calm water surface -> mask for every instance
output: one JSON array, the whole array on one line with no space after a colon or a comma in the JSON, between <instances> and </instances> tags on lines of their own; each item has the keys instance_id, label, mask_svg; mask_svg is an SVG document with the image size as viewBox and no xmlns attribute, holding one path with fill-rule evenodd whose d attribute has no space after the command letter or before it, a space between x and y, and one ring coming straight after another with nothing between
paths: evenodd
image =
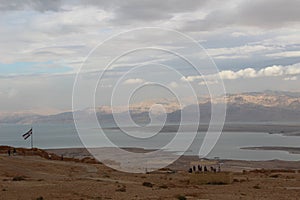
<instances>
[{"instance_id":1,"label":"calm water surface","mask_svg":"<svg viewBox=\"0 0 300 200\"><path fill-rule=\"evenodd\" d=\"M300 147L300 136L285 136L277 134L260 133L252 132L224 132L221 136L213 150L207 157L211 158L216 157L223 159L259 160L269 160L273 159L290 160L300 160L300 154L289 154L288 152L280 151L250 150L242 150L241 147L262 146L273 146L296 147ZM33 126L34 130L34 143L37 148L60 148L83 147L81 141L73 124L40 124ZM107 137L115 144L122 147L135 147L155 149L165 146L175 135L175 133L161 133L149 139L139 139L133 138L124 134L119 130L104 130ZM0 125L0 145L7 145L21 147L30 147L30 140L23 140L21 135L32 127L31 126L25 125ZM88 126L82 130L91 138L91 146L102 147L108 147L112 144L106 143L104 139L96 140L96 135L100 135L98 129ZM193 143L189 149L185 154L190 155L197 155L203 140L205 133L198 133ZM180 141L188 140L192 137L192 133L187 132L180 136ZM142 135L146 133L138 133Z\"/></svg>"}]
</instances>

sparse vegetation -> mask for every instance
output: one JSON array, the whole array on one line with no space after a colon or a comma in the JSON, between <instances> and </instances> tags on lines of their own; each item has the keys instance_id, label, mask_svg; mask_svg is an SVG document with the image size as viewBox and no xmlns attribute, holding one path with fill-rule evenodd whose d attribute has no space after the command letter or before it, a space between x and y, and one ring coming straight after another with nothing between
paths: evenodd
<instances>
[{"instance_id":1,"label":"sparse vegetation","mask_svg":"<svg viewBox=\"0 0 300 200\"><path fill-rule=\"evenodd\" d=\"M109 177L111 176L106 173L104 173L103 176L103 178L111 178Z\"/></svg>"},{"instance_id":2,"label":"sparse vegetation","mask_svg":"<svg viewBox=\"0 0 300 200\"><path fill-rule=\"evenodd\" d=\"M153 187L153 184L149 182L143 182L143 184L142 185L146 187Z\"/></svg>"},{"instance_id":3,"label":"sparse vegetation","mask_svg":"<svg viewBox=\"0 0 300 200\"><path fill-rule=\"evenodd\" d=\"M201 184L220 185L230 184L233 182L232 173L224 172L220 172L222 173L211 173L195 174L191 174L190 177L190 183L193 184Z\"/></svg>"},{"instance_id":4,"label":"sparse vegetation","mask_svg":"<svg viewBox=\"0 0 300 200\"><path fill-rule=\"evenodd\" d=\"M293 199L298 193L300 174L295 172L295 170L279 169L269 169L268 166L275 167L281 166L286 163L280 161L272 162L272 165L264 165L265 170L248 171L246 174L240 171L228 172L224 171L234 165L234 171L237 165L242 165L241 170L246 166L255 167L255 164L263 165L259 162L254 162L234 161L220 172L216 173L211 172L193 173L191 174L185 171L179 171L173 175L165 171L155 171L148 174L131 174L115 171L103 165L98 164L82 163L78 164L72 161L67 161L53 160L49 161L37 156L31 157L27 156L19 157L11 157L3 156L3 161L0 160L0 167L2 186L0 189L0 199L18 199L22 192L22 199L30 199L34 200L39 199L89 199L93 200L108 199L142 199L146 197L149 199L229 199L261 199L265 198L267 193L270 199L282 199L286 198ZM295 168L299 168L299 162L287 162L286 166ZM61 187L57 187L53 183L61 184ZM58 190L49 195L54 189ZM286 187L289 192L284 192Z\"/></svg>"},{"instance_id":5,"label":"sparse vegetation","mask_svg":"<svg viewBox=\"0 0 300 200\"><path fill-rule=\"evenodd\" d=\"M261 187L257 184L258 185L253 186L254 189L261 189Z\"/></svg>"},{"instance_id":6,"label":"sparse vegetation","mask_svg":"<svg viewBox=\"0 0 300 200\"><path fill-rule=\"evenodd\" d=\"M211 185L226 185L227 183L220 181L211 181L213 182L209 182L206 184Z\"/></svg>"},{"instance_id":7,"label":"sparse vegetation","mask_svg":"<svg viewBox=\"0 0 300 200\"><path fill-rule=\"evenodd\" d=\"M15 176L15 178L14 176L12 180L15 181L21 181L25 180L25 177L23 176Z\"/></svg>"},{"instance_id":8,"label":"sparse vegetation","mask_svg":"<svg viewBox=\"0 0 300 200\"><path fill-rule=\"evenodd\" d=\"M166 189L168 188L168 186L164 184L162 185L160 185L159 188Z\"/></svg>"},{"instance_id":9,"label":"sparse vegetation","mask_svg":"<svg viewBox=\"0 0 300 200\"><path fill-rule=\"evenodd\" d=\"M179 200L186 200L187 198L183 195L178 195L177 198Z\"/></svg>"},{"instance_id":10,"label":"sparse vegetation","mask_svg":"<svg viewBox=\"0 0 300 200\"><path fill-rule=\"evenodd\" d=\"M118 187L115 191L118 192L126 192L126 186L124 185L120 186L119 184Z\"/></svg>"},{"instance_id":11,"label":"sparse vegetation","mask_svg":"<svg viewBox=\"0 0 300 200\"><path fill-rule=\"evenodd\" d=\"M269 176L272 178L279 178L280 176L280 174L273 174Z\"/></svg>"}]
</instances>

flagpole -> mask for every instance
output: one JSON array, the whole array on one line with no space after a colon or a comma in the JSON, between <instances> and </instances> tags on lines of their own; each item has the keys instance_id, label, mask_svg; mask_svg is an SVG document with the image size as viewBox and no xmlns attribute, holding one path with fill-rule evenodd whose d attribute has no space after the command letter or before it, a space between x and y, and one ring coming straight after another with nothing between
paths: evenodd
<instances>
[{"instance_id":1,"label":"flagpole","mask_svg":"<svg viewBox=\"0 0 300 200\"><path fill-rule=\"evenodd\" d=\"M33 129L31 125L31 129L22 135L23 139L26 140L30 137L32 138L30 138L31 142L31 148L32 150L34 146L33 145Z\"/></svg>"},{"instance_id":2,"label":"flagpole","mask_svg":"<svg viewBox=\"0 0 300 200\"><path fill-rule=\"evenodd\" d=\"M32 131L31 138L31 149L33 149L33 128L31 126Z\"/></svg>"}]
</instances>

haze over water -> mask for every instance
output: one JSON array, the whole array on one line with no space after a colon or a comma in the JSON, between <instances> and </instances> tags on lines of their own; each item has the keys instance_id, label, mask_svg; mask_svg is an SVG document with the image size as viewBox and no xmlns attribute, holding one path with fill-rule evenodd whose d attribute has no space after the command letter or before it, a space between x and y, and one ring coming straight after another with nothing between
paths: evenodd
<instances>
[{"instance_id":1,"label":"haze over water","mask_svg":"<svg viewBox=\"0 0 300 200\"><path fill-rule=\"evenodd\" d=\"M299 147L300 141L300 137L296 136L286 136L279 134L271 134L259 132L223 132L212 152L206 158L211 158L218 157L222 159L256 160L270 160L274 159L287 160L300 160L300 154L292 154L282 151L249 150L239 149L243 147L270 146ZM34 143L36 147L48 149L63 148L84 148L73 124L39 124L34 126ZM173 138L176 133L160 133L155 137L145 140L134 139L125 135L118 129L104 129L105 133L110 137L111 141L121 147L132 147L150 149L160 148L168 143ZM31 127L28 125L0 125L0 145L7 145L21 147L30 147L30 141L28 140L24 141L21 134ZM197 155L205 134L203 132L198 133L193 143L185 155ZM99 134L99 130L94 127L86 127L85 130L88 135L93 139L93 135ZM104 143L103 141L93 141L93 147L111 147L111 144ZM182 140L188 140L191 135L189 132L185 132L183 137L179 138Z\"/></svg>"}]
</instances>

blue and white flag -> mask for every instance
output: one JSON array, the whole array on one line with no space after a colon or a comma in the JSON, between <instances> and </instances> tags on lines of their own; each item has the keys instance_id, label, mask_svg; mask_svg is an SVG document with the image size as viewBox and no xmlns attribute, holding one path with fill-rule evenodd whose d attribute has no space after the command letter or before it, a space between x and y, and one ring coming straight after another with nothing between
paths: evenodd
<instances>
[{"instance_id":1,"label":"blue and white flag","mask_svg":"<svg viewBox=\"0 0 300 200\"><path fill-rule=\"evenodd\" d=\"M22 136L24 139L25 140L31 136L32 134L32 127L29 131L22 135Z\"/></svg>"}]
</instances>

